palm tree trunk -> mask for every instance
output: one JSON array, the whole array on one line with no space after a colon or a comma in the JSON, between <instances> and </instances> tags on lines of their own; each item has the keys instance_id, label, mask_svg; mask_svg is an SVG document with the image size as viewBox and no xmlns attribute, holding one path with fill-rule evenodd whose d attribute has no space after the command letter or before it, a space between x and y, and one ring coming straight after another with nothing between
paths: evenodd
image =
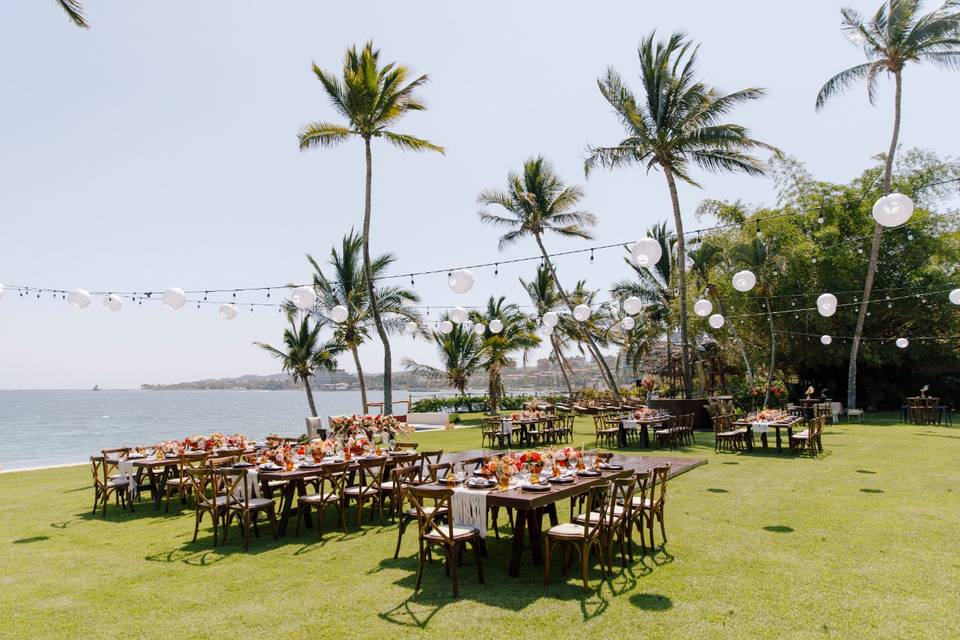
<instances>
[{"instance_id":1,"label":"palm tree trunk","mask_svg":"<svg viewBox=\"0 0 960 640\"><path fill-rule=\"evenodd\" d=\"M311 387L307 376L302 379L306 393L309 406L312 418L318 416L315 405Z\"/></svg>"},{"instance_id":2,"label":"palm tree trunk","mask_svg":"<svg viewBox=\"0 0 960 640\"><path fill-rule=\"evenodd\" d=\"M875 224L861 305L859 309L849 357L847 397L847 408L855 408L857 399L857 359L875 274L876 270L883 229L881 225ZM901 120L902 74L898 69L895 73L895 108L893 132L885 163L883 181L884 194L889 194L892 186L892 170L899 134Z\"/></svg>"},{"instance_id":3,"label":"palm tree trunk","mask_svg":"<svg viewBox=\"0 0 960 640\"><path fill-rule=\"evenodd\" d=\"M737 333L733 322L731 321L728 325L730 333L739 351L744 362L747 379L749 385L753 386L753 374L752 370L743 340ZM712 297L716 300L720 314L726 317L725 307L720 296L714 292Z\"/></svg>"},{"instance_id":4,"label":"palm tree trunk","mask_svg":"<svg viewBox=\"0 0 960 640\"><path fill-rule=\"evenodd\" d=\"M368 403L367 392L364 375L359 356L357 347L355 345L350 347L350 349L354 359L358 377L361 395L361 398L364 414L368 413Z\"/></svg>"},{"instance_id":5,"label":"palm tree trunk","mask_svg":"<svg viewBox=\"0 0 960 640\"><path fill-rule=\"evenodd\" d=\"M670 391L672 396L673 373L672 348L672 340L671 338L672 328L668 323L667 330L666 350L667 356L667 366L668 374L670 377Z\"/></svg>"},{"instance_id":6,"label":"palm tree trunk","mask_svg":"<svg viewBox=\"0 0 960 640\"><path fill-rule=\"evenodd\" d=\"M363 264L371 312L377 332L384 349L383 410L384 415L392 415L392 401L391 352L389 340L381 320L375 293L375 285L372 272L369 245L370 224L371 216L372 160L370 138L364 138L366 167L365 194L365 205L363 227Z\"/></svg>"},{"instance_id":7,"label":"palm tree trunk","mask_svg":"<svg viewBox=\"0 0 960 640\"><path fill-rule=\"evenodd\" d=\"M669 165L663 165L664 172L669 188L675 221L675 226L677 238L676 249L676 264L679 277L680 299L680 316L681 350L683 373L684 396L688 399L692 396L692 381L687 336L687 307L686 284L686 257L685 242L682 219L676 185Z\"/></svg>"},{"instance_id":8,"label":"palm tree trunk","mask_svg":"<svg viewBox=\"0 0 960 640\"><path fill-rule=\"evenodd\" d=\"M773 381L776 353L776 337L773 317L772 315L769 297L764 298L766 308L768 315L768 321L770 329L770 361L768 375L767 386L765 394L763 408L766 408L769 402L770 390Z\"/></svg>"},{"instance_id":9,"label":"palm tree trunk","mask_svg":"<svg viewBox=\"0 0 960 640\"><path fill-rule=\"evenodd\" d=\"M566 386L571 400L573 396L573 389L566 369L564 360L559 348L556 336L550 335L551 343Z\"/></svg>"},{"instance_id":10,"label":"palm tree trunk","mask_svg":"<svg viewBox=\"0 0 960 640\"><path fill-rule=\"evenodd\" d=\"M620 401L619 391L611 372L595 343L592 336L589 331L584 330L583 333L587 341L588 347L596 361L606 384L613 395L614 400ZM534 236L543 256L545 263L550 271L559 294L571 313L573 313L574 306L563 288L559 282L553 265L538 233Z\"/></svg>"},{"instance_id":11,"label":"palm tree trunk","mask_svg":"<svg viewBox=\"0 0 960 640\"><path fill-rule=\"evenodd\" d=\"M488 389L489 409L491 414L497 414L499 407L499 385L498 366L494 365L491 365L488 371Z\"/></svg>"}]
</instances>

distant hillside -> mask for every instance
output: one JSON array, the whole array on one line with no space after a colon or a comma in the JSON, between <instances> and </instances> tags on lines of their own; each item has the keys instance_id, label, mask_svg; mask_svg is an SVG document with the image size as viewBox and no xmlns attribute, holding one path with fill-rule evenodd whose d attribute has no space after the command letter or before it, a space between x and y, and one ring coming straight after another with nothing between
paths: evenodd
<instances>
[{"instance_id":1,"label":"distant hillside","mask_svg":"<svg viewBox=\"0 0 960 640\"><path fill-rule=\"evenodd\" d=\"M300 388L287 374L280 373L268 375L245 375L233 378L213 378L169 384L142 384L141 388L146 390L277 390L296 389Z\"/></svg>"}]
</instances>

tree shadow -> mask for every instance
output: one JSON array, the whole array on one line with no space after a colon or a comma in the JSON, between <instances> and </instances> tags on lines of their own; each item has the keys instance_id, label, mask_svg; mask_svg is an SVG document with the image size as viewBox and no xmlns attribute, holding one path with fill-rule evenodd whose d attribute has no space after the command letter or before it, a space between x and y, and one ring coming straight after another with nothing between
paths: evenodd
<instances>
[{"instance_id":1,"label":"tree shadow","mask_svg":"<svg viewBox=\"0 0 960 640\"><path fill-rule=\"evenodd\" d=\"M870 470L862 469L858 469L857 471L856 469L856 473L863 474L868 474L873 475L877 474L877 472Z\"/></svg>"},{"instance_id":2,"label":"tree shadow","mask_svg":"<svg viewBox=\"0 0 960 640\"><path fill-rule=\"evenodd\" d=\"M713 493L720 494L729 492L728 490L720 488L708 488L707 491Z\"/></svg>"},{"instance_id":3,"label":"tree shadow","mask_svg":"<svg viewBox=\"0 0 960 640\"><path fill-rule=\"evenodd\" d=\"M741 463L734 461L726 461L721 463L721 464L730 465L737 465Z\"/></svg>"},{"instance_id":4,"label":"tree shadow","mask_svg":"<svg viewBox=\"0 0 960 640\"><path fill-rule=\"evenodd\" d=\"M781 533L791 533L795 530L793 528L785 525L771 525L763 527L763 530L770 532Z\"/></svg>"},{"instance_id":5,"label":"tree shadow","mask_svg":"<svg viewBox=\"0 0 960 640\"><path fill-rule=\"evenodd\" d=\"M641 593L632 595L629 600L631 604L645 611L663 611L673 608L672 600L668 597L663 595L651 593Z\"/></svg>"},{"instance_id":6,"label":"tree shadow","mask_svg":"<svg viewBox=\"0 0 960 640\"><path fill-rule=\"evenodd\" d=\"M861 488L860 491L864 493L873 494L877 494L884 493L884 491L880 489L866 488Z\"/></svg>"},{"instance_id":7,"label":"tree shadow","mask_svg":"<svg viewBox=\"0 0 960 640\"><path fill-rule=\"evenodd\" d=\"M50 523L51 527L59 529L66 529L74 520L65 520L67 521Z\"/></svg>"},{"instance_id":8,"label":"tree shadow","mask_svg":"<svg viewBox=\"0 0 960 640\"><path fill-rule=\"evenodd\" d=\"M50 536L32 536L34 537L23 538L15 540L11 543L16 544L26 544L48 540Z\"/></svg>"}]
</instances>

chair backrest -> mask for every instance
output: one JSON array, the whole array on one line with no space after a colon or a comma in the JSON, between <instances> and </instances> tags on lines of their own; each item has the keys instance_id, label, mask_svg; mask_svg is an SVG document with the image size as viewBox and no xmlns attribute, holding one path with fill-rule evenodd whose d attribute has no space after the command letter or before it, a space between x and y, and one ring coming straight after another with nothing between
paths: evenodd
<instances>
[{"instance_id":1,"label":"chair backrest","mask_svg":"<svg viewBox=\"0 0 960 640\"><path fill-rule=\"evenodd\" d=\"M652 475L650 491L650 498L651 504L655 507L662 505L665 501L666 489L669 472L672 465L668 464L656 466L652 471Z\"/></svg>"},{"instance_id":2,"label":"chair backrest","mask_svg":"<svg viewBox=\"0 0 960 640\"><path fill-rule=\"evenodd\" d=\"M444 451L442 450L430 451L424 451L420 453L420 461L421 477L424 477L430 465L439 463Z\"/></svg>"},{"instance_id":3,"label":"chair backrest","mask_svg":"<svg viewBox=\"0 0 960 640\"><path fill-rule=\"evenodd\" d=\"M106 458L108 457L115 460L127 458L131 451L131 447L120 447L101 450L101 454Z\"/></svg>"},{"instance_id":4,"label":"chair backrest","mask_svg":"<svg viewBox=\"0 0 960 640\"><path fill-rule=\"evenodd\" d=\"M90 456L91 467L94 483L96 487L102 487L106 485L108 477L107 468L108 464L106 458L102 456Z\"/></svg>"},{"instance_id":5,"label":"chair backrest","mask_svg":"<svg viewBox=\"0 0 960 640\"><path fill-rule=\"evenodd\" d=\"M584 513L588 514L596 512L602 515L598 518L587 518L584 522L584 540L593 539L599 535L603 520L609 509L611 483L608 481L598 485L586 493L586 510Z\"/></svg>"},{"instance_id":6,"label":"chair backrest","mask_svg":"<svg viewBox=\"0 0 960 640\"><path fill-rule=\"evenodd\" d=\"M207 457L204 462L207 466L216 469L231 466L239 461L241 455L237 454L235 455L229 455L225 456L221 455Z\"/></svg>"},{"instance_id":7,"label":"chair backrest","mask_svg":"<svg viewBox=\"0 0 960 640\"><path fill-rule=\"evenodd\" d=\"M396 442L394 446L399 450L409 450L416 451L420 443L412 442Z\"/></svg>"},{"instance_id":8,"label":"chair backrest","mask_svg":"<svg viewBox=\"0 0 960 640\"><path fill-rule=\"evenodd\" d=\"M478 456L461 459L460 462L465 470L469 469L474 472L482 468L489 460L489 456Z\"/></svg>"},{"instance_id":9,"label":"chair backrest","mask_svg":"<svg viewBox=\"0 0 960 640\"><path fill-rule=\"evenodd\" d=\"M719 434L726 431L725 424L725 415L717 415L711 417L713 428L715 434Z\"/></svg>"},{"instance_id":10,"label":"chair backrest","mask_svg":"<svg viewBox=\"0 0 960 640\"><path fill-rule=\"evenodd\" d=\"M383 476L387 461L387 457L374 457L376 458L363 459L359 460L359 473L361 486L379 488L383 480Z\"/></svg>"},{"instance_id":11,"label":"chair backrest","mask_svg":"<svg viewBox=\"0 0 960 640\"><path fill-rule=\"evenodd\" d=\"M449 462L444 463L432 464L428 466L429 475L431 482L438 482L438 478L441 477L441 471L444 477L452 471L452 464Z\"/></svg>"},{"instance_id":12,"label":"chair backrest","mask_svg":"<svg viewBox=\"0 0 960 640\"><path fill-rule=\"evenodd\" d=\"M611 529L618 526L629 519L631 512L633 499L636 486L636 479L632 478L620 478L613 480L610 497L607 505L607 509L603 514L603 520ZM619 505L620 509L616 509Z\"/></svg>"},{"instance_id":13,"label":"chair backrest","mask_svg":"<svg viewBox=\"0 0 960 640\"><path fill-rule=\"evenodd\" d=\"M453 510L450 503L454 490L445 488L435 487L409 486L406 491L408 499L412 507L416 511L421 537L429 533L437 533L446 544L453 544L453 529L454 525ZM430 508L424 508L426 500L434 500L434 505Z\"/></svg>"},{"instance_id":14,"label":"chair backrest","mask_svg":"<svg viewBox=\"0 0 960 640\"><path fill-rule=\"evenodd\" d=\"M634 495L640 499L641 503L648 499L652 499L651 491L652 483L652 471L642 471L635 474L634 479L636 487Z\"/></svg>"},{"instance_id":15,"label":"chair backrest","mask_svg":"<svg viewBox=\"0 0 960 640\"><path fill-rule=\"evenodd\" d=\"M394 485L395 490L399 496L401 506L407 500L406 493L407 487L417 485L419 469L415 466L409 466L405 467L398 467L391 470L391 479Z\"/></svg>"},{"instance_id":16,"label":"chair backrest","mask_svg":"<svg viewBox=\"0 0 960 640\"><path fill-rule=\"evenodd\" d=\"M219 470L208 465L204 465L196 468L189 468L185 469L188 478L193 492L195 503L199 508L212 508L217 497L222 494L223 484L220 480L219 474ZM208 496L206 487L210 487L213 496Z\"/></svg>"},{"instance_id":17,"label":"chair backrest","mask_svg":"<svg viewBox=\"0 0 960 640\"><path fill-rule=\"evenodd\" d=\"M226 468L214 469L215 479L219 480L223 488L222 494L226 496L233 496L244 509L249 508L249 500L254 491L254 487L248 479L248 470L245 468L238 469Z\"/></svg>"},{"instance_id":18,"label":"chair backrest","mask_svg":"<svg viewBox=\"0 0 960 640\"><path fill-rule=\"evenodd\" d=\"M348 471L350 463L345 461L336 463L329 463L321 465L320 484L320 494L326 496L333 495L342 496L349 476Z\"/></svg>"},{"instance_id":19,"label":"chair backrest","mask_svg":"<svg viewBox=\"0 0 960 640\"><path fill-rule=\"evenodd\" d=\"M404 467L413 466L418 468L417 461L418 463L419 457L415 451L409 451L407 452L399 452L392 455L390 459L391 463L398 467Z\"/></svg>"},{"instance_id":20,"label":"chair backrest","mask_svg":"<svg viewBox=\"0 0 960 640\"><path fill-rule=\"evenodd\" d=\"M186 479L185 469L189 468L196 468L204 465L209 456L208 452L192 452L183 454L178 460L178 471L181 481Z\"/></svg>"}]
</instances>

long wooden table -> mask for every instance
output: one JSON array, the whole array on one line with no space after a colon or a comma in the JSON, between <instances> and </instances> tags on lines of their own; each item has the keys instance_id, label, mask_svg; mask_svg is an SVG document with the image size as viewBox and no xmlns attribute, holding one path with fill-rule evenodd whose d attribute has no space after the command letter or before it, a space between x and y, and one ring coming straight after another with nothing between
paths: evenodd
<instances>
[{"instance_id":1,"label":"long wooden table","mask_svg":"<svg viewBox=\"0 0 960 640\"><path fill-rule=\"evenodd\" d=\"M768 423L770 427L775 430L777 452L782 452L781 428L786 428L788 437L787 439L788 445L793 433L793 427L799 423L803 423L804 419L799 416L791 416L783 420ZM741 421L734 421L733 425L739 427L745 427L747 431L746 445L748 451L753 451L753 432L752 428L755 421L739 420ZM761 444L765 450L769 447L766 432L761 432Z\"/></svg>"}]
</instances>

